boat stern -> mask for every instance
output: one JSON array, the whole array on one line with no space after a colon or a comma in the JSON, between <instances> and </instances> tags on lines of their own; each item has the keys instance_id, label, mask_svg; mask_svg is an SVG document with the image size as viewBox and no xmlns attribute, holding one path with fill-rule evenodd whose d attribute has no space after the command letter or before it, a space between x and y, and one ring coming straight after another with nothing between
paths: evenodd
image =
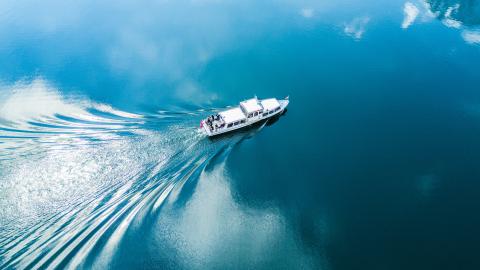
<instances>
[{"instance_id":1,"label":"boat stern","mask_svg":"<svg viewBox=\"0 0 480 270\"><path fill-rule=\"evenodd\" d=\"M207 124L205 124L205 120L202 120L200 123L199 131L203 133L208 136L211 136L211 133L209 129Z\"/></svg>"}]
</instances>

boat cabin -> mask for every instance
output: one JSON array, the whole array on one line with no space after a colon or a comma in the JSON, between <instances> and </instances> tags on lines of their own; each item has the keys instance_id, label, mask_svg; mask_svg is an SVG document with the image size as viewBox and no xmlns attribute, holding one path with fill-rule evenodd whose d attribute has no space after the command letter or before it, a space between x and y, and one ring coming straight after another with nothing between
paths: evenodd
<instances>
[{"instance_id":1,"label":"boat cabin","mask_svg":"<svg viewBox=\"0 0 480 270\"><path fill-rule=\"evenodd\" d=\"M279 111L281 108L280 104L277 99L273 98L269 98L271 99L266 99L261 101L261 106L262 106L264 110L263 112L263 116L268 116L266 115L272 114Z\"/></svg>"},{"instance_id":2,"label":"boat cabin","mask_svg":"<svg viewBox=\"0 0 480 270\"><path fill-rule=\"evenodd\" d=\"M243 112L240 108L236 107L236 108L231 109L219 113L223 121L227 128L241 124L246 122L246 118L244 113Z\"/></svg>"},{"instance_id":3,"label":"boat cabin","mask_svg":"<svg viewBox=\"0 0 480 270\"><path fill-rule=\"evenodd\" d=\"M261 114L262 114L263 110L263 108L260 104L257 98L253 98L248 100L240 102L240 107L244 113L247 117L248 118L256 117Z\"/></svg>"}]
</instances>

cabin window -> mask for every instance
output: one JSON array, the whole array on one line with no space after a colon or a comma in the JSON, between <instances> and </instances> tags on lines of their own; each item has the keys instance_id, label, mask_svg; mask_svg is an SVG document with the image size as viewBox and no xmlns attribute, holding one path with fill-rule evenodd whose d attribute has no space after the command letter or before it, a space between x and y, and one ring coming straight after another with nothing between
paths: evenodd
<instances>
[{"instance_id":1,"label":"cabin window","mask_svg":"<svg viewBox=\"0 0 480 270\"><path fill-rule=\"evenodd\" d=\"M242 122L240 123L245 123L247 121L244 119L240 121Z\"/></svg>"},{"instance_id":2,"label":"cabin window","mask_svg":"<svg viewBox=\"0 0 480 270\"><path fill-rule=\"evenodd\" d=\"M273 114L274 111L270 111L269 114Z\"/></svg>"},{"instance_id":3,"label":"cabin window","mask_svg":"<svg viewBox=\"0 0 480 270\"><path fill-rule=\"evenodd\" d=\"M251 113L249 115L248 113L248 118L250 118L254 115Z\"/></svg>"},{"instance_id":4,"label":"cabin window","mask_svg":"<svg viewBox=\"0 0 480 270\"><path fill-rule=\"evenodd\" d=\"M255 111L254 116L257 116L258 114L258 112L256 112Z\"/></svg>"},{"instance_id":5,"label":"cabin window","mask_svg":"<svg viewBox=\"0 0 480 270\"><path fill-rule=\"evenodd\" d=\"M268 112L266 112L262 114L264 115L262 116L267 116L268 114Z\"/></svg>"},{"instance_id":6,"label":"cabin window","mask_svg":"<svg viewBox=\"0 0 480 270\"><path fill-rule=\"evenodd\" d=\"M234 123L234 126L238 125L240 123L238 121Z\"/></svg>"},{"instance_id":7,"label":"cabin window","mask_svg":"<svg viewBox=\"0 0 480 270\"><path fill-rule=\"evenodd\" d=\"M230 123L226 126L229 128L233 126L233 123Z\"/></svg>"},{"instance_id":8,"label":"cabin window","mask_svg":"<svg viewBox=\"0 0 480 270\"><path fill-rule=\"evenodd\" d=\"M279 111L280 109L278 106L275 110L275 111Z\"/></svg>"}]
</instances>

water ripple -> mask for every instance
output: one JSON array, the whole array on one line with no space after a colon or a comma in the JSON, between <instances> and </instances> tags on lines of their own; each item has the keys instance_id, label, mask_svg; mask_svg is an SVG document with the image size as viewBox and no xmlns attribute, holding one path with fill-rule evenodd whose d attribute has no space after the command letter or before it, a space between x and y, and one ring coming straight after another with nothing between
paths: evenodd
<instances>
[{"instance_id":1,"label":"water ripple","mask_svg":"<svg viewBox=\"0 0 480 270\"><path fill-rule=\"evenodd\" d=\"M27 117L5 118L6 113L0 123L0 158L2 169L0 173L1 180L0 213L0 268L80 268L87 262L92 263L97 257L110 258L130 227L138 225L161 210L164 204L182 203L182 188L188 183L198 181L200 174L210 165L226 158L233 145L239 142L244 135L230 136L213 141L209 140L196 129L198 121L207 110L201 108L191 111L168 111L164 110L141 114L122 111L106 105L67 102L58 97L54 97L54 103L62 110L32 115L32 111L27 111Z\"/></svg>"}]
</instances>

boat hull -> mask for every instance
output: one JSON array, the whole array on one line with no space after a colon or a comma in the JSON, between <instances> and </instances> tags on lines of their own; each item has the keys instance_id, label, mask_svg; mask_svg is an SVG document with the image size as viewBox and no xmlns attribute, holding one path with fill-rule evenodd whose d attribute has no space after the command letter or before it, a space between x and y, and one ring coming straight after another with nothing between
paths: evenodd
<instances>
[{"instance_id":1,"label":"boat hull","mask_svg":"<svg viewBox=\"0 0 480 270\"><path fill-rule=\"evenodd\" d=\"M280 106L280 110L277 111L267 115L268 116L263 116L252 119L247 119L246 123L237 125L230 128L226 128L221 130L213 131L209 130L208 126L207 125L203 125L201 129L203 133L210 137L214 137L237 131L248 128L271 119L284 113L289 103L289 102L288 98L284 100L279 100Z\"/></svg>"}]
</instances>

